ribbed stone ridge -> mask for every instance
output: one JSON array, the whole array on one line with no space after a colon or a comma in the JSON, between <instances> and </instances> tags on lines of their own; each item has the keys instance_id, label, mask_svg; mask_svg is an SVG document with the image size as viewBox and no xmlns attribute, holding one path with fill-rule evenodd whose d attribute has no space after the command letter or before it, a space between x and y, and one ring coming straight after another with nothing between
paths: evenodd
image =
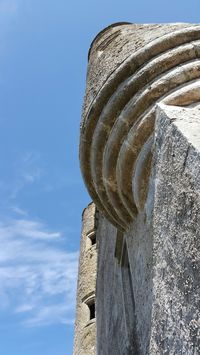
<instances>
[{"instance_id":1,"label":"ribbed stone ridge","mask_svg":"<svg viewBox=\"0 0 200 355\"><path fill-rule=\"evenodd\" d=\"M148 191L148 180L151 163L152 135L154 130L155 112L157 103L164 103L169 105L184 106L196 105L200 100L200 25L181 24L148 25L120 24L109 28L96 38L90 51L85 102L81 130L80 157L82 173L89 192L97 207L106 217L110 221L121 230L127 230L130 224L139 210L143 209Z\"/></svg>"}]
</instances>

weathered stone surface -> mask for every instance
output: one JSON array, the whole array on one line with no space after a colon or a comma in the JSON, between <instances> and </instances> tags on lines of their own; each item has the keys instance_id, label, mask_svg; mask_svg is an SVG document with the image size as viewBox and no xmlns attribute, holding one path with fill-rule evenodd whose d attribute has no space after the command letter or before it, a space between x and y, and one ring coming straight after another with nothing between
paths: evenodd
<instances>
[{"instance_id":1,"label":"weathered stone surface","mask_svg":"<svg viewBox=\"0 0 200 355\"><path fill-rule=\"evenodd\" d=\"M99 222L98 235L98 261L96 301L97 299L97 351L98 355L113 355L124 354L122 355L140 354L147 355L148 351L151 328L152 280L151 274L152 270L152 241L148 223L146 223L146 216L141 213L131 226L129 231L124 238L124 247L126 243L130 267L130 274L127 266L123 262L123 251L120 262L115 256L115 251L117 236L117 230L105 218L101 218Z\"/></svg>"},{"instance_id":2,"label":"weathered stone surface","mask_svg":"<svg viewBox=\"0 0 200 355\"><path fill-rule=\"evenodd\" d=\"M98 262L96 295L97 355L152 355L161 354L174 355L178 354L191 355L200 354L200 223L200 25L180 24L154 25L142 25L120 24L108 28L97 36L90 50L87 87L81 132L80 157L83 176L89 192L100 211L97 233L98 245ZM86 301L95 288L96 260L92 247L88 251L87 238L82 238L78 287L75 351L75 355L89 355L94 353L95 322L88 322L88 309ZM94 222L94 205L84 213L83 236L86 236ZM88 281L91 272L91 283Z\"/></svg>"},{"instance_id":3,"label":"weathered stone surface","mask_svg":"<svg viewBox=\"0 0 200 355\"><path fill-rule=\"evenodd\" d=\"M146 25L125 24L114 27L110 27L97 37L91 48L88 71L86 96L81 133L80 156L82 173L89 192L99 209L113 225L124 231L128 229L138 211L142 206L139 201L145 198L147 192L144 187L148 185L144 178L144 183L138 183L138 171L140 171L139 176L147 176L145 169L146 164L143 158L145 153L150 164L151 159L150 144L154 128L156 104L160 102L182 106L189 105L199 102L200 92L200 25L182 24ZM144 147L150 149L144 152ZM140 157L139 164L138 169L138 157Z\"/></svg>"},{"instance_id":4,"label":"weathered stone surface","mask_svg":"<svg viewBox=\"0 0 200 355\"><path fill-rule=\"evenodd\" d=\"M200 200L200 109L170 107L162 104L158 109L152 175L148 197L144 210L139 213L124 236L123 244L127 249L130 268L130 276L127 271L127 265L123 265L123 249L120 260L115 257L115 251L117 239L117 229L103 217L100 217L97 234L98 238L98 259L97 282L97 351L98 355L136 354L141 355L167 354L172 355L178 354L197 355L200 351L200 329L199 316L200 294L199 290L200 284Z\"/></svg>"},{"instance_id":5,"label":"weathered stone surface","mask_svg":"<svg viewBox=\"0 0 200 355\"><path fill-rule=\"evenodd\" d=\"M85 103L85 113L86 115L93 101L108 79L117 69L122 63L139 50L147 45L151 42L169 33L186 28L193 27L194 25L185 23L167 24L123 24L119 23L110 26L97 36L90 49L88 70L87 75L87 83ZM162 44L160 44L160 50L162 50ZM132 66L130 62L128 66ZM130 67L128 71L132 71ZM134 64L139 65L139 63L135 63Z\"/></svg>"},{"instance_id":6,"label":"weathered stone surface","mask_svg":"<svg viewBox=\"0 0 200 355\"><path fill-rule=\"evenodd\" d=\"M200 353L200 110L196 109L161 106L158 113L158 118L155 131L156 133L154 166L155 170L155 190L153 220L153 298L151 343L150 354L181 354L196 355Z\"/></svg>"},{"instance_id":7,"label":"weathered stone surface","mask_svg":"<svg viewBox=\"0 0 200 355\"><path fill-rule=\"evenodd\" d=\"M79 263L79 267L77 289L77 301L75 329L74 350L73 355L95 355L96 351L96 324L95 319L90 320L89 309L87 303L91 298L95 298L96 286L96 278L97 260L96 243L92 245L90 238L91 233L96 232L96 224L97 212L94 204L92 203L84 210L82 222L81 243Z\"/></svg>"}]
</instances>

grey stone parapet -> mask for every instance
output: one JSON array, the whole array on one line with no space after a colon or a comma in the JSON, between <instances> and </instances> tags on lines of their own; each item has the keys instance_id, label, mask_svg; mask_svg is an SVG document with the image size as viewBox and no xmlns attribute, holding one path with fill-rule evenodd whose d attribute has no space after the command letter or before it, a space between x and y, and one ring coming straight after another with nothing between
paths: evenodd
<instances>
[{"instance_id":1,"label":"grey stone parapet","mask_svg":"<svg viewBox=\"0 0 200 355\"><path fill-rule=\"evenodd\" d=\"M185 106L194 105L200 101L200 25L184 24L127 24L123 23L109 27L95 39L90 50L85 101L81 129L80 156L82 174L89 192L97 207L109 221L121 231L127 231L132 222L145 203L147 195L149 175L152 155L151 151L157 103L162 103L166 105Z\"/></svg>"}]
</instances>

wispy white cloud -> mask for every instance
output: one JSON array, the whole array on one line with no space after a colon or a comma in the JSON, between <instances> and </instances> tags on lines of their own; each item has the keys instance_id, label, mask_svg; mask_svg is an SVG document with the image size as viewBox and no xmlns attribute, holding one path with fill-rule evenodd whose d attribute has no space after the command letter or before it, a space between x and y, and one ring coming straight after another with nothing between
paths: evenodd
<instances>
[{"instance_id":1,"label":"wispy white cloud","mask_svg":"<svg viewBox=\"0 0 200 355\"><path fill-rule=\"evenodd\" d=\"M24 325L29 326L47 325L58 323L73 323L73 312L75 296L77 267L78 253L65 251L64 246L63 239L60 232L49 231L43 223L27 219L5 219L0 225L0 242L3 247L0 250L0 311L6 309L14 314L20 314Z\"/></svg>"},{"instance_id":2,"label":"wispy white cloud","mask_svg":"<svg viewBox=\"0 0 200 355\"><path fill-rule=\"evenodd\" d=\"M8 209L13 207L10 206L17 204L16 200L20 195L23 190L32 188L32 186L40 183L40 189L41 185L42 178L46 178L45 173L43 166L44 165L41 157L38 152L29 152L16 157L13 164L10 167L10 171L9 175L3 178L3 174L0 178L0 206L3 205L4 208L6 204ZM17 213L17 211L12 211Z\"/></svg>"},{"instance_id":3,"label":"wispy white cloud","mask_svg":"<svg viewBox=\"0 0 200 355\"><path fill-rule=\"evenodd\" d=\"M66 242L69 238L70 234L75 232L68 226L65 230L65 236L61 231L53 230L45 225L42 221L30 218L28 212L21 208L20 198L22 190L29 189L37 188L41 189L41 186L47 178L44 167L44 163L40 154L36 152L29 152L16 159L13 165L13 172L7 180L0 183L0 194L1 198L0 215L0 254L0 312L4 310L10 312L26 326L30 326L45 325L59 323L72 324L74 316L74 307L76 288L76 281L78 258L78 252L71 252L66 250Z\"/></svg>"},{"instance_id":4,"label":"wispy white cloud","mask_svg":"<svg viewBox=\"0 0 200 355\"><path fill-rule=\"evenodd\" d=\"M15 162L14 169L14 180L11 185L11 192L10 196L12 199L16 199L18 195L24 188L33 184L39 182L43 174L43 171L41 167L41 158L39 153L35 152L27 152L19 159Z\"/></svg>"},{"instance_id":5,"label":"wispy white cloud","mask_svg":"<svg viewBox=\"0 0 200 355\"><path fill-rule=\"evenodd\" d=\"M0 208L2 203L4 209L6 203L10 209L10 205L21 203L18 200L21 194L25 192L31 192L33 187L41 191L41 193L46 193L44 194L55 192L61 190L65 190L70 188L74 188L80 184L82 184L81 177L74 178L71 174L70 176L70 171L67 171L59 166L52 170L52 167L47 166L47 162L43 156L37 152L34 151L30 152L26 152L26 153L16 157L14 163L11 167L9 176L4 179L0 176ZM17 213L17 209L16 209L12 211ZM19 214L21 212L18 210Z\"/></svg>"},{"instance_id":6,"label":"wispy white cloud","mask_svg":"<svg viewBox=\"0 0 200 355\"><path fill-rule=\"evenodd\" d=\"M24 210L17 206L11 206L10 209L12 211L18 215L23 216L27 216L27 211Z\"/></svg>"},{"instance_id":7,"label":"wispy white cloud","mask_svg":"<svg viewBox=\"0 0 200 355\"><path fill-rule=\"evenodd\" d=\"M46 241L53 238L57 238L61 236L61 233L57 232L49 232L47 229L46 231L44 226L41 222L24 219L9 219L8 221L3 223L2 225L0 222L0 234L4 235L4 239L8 240L8 238L13 239L25 237L26 238L43 239Z\"/></svg>"}]
</instances>

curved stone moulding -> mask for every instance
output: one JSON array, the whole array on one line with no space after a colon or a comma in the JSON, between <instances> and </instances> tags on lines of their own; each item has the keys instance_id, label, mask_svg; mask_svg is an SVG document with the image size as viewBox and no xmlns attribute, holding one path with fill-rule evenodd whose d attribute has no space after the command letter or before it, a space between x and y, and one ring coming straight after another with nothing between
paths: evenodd
<instances>
[{"instance_id":1,"label":"curved stone moulding","mask_svg":"<svg viewBox=\"0 0 200 355\"><path fill-rule=\"evenodd\" d=\"M174 31L150 42L130 56L111 74L93 101L83 122L81 134L80 157L82 173L89 192L100 211L116 226L123 231L127 229L137 213L144 207L148 186L148 179L151 161L152 134L154 129L155 113L157 103L162 103L181 106L187 106L192 105L200 101L200 25L195 25Z\"/></svg>"}]
</instances>

